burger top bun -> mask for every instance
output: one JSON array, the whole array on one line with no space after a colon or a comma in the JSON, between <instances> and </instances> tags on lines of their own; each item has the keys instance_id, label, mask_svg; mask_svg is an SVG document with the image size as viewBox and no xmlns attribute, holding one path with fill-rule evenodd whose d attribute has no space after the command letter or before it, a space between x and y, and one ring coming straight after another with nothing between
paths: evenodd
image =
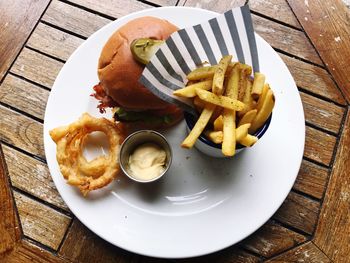
<instances>
[{"instance_id":1,"label":"burger top bun","mask_svg":"<svg viewBox=\"0 0 350 263\"><path fill-rule=\"evenodd\" d=\"M103 48L99 59L98 68L98 77L106 93L117 103L122 107L130 109L140 110L151 109L162 109L170 105L159 98L138 82L144 67L134 59L130 50L130 45L134 39L141 38L151 38L159 40L166 40L171 34L179 29L168 21L152 17L140 17L129 22L117 30L109 39Z\"/></svg>"}]
</instances>

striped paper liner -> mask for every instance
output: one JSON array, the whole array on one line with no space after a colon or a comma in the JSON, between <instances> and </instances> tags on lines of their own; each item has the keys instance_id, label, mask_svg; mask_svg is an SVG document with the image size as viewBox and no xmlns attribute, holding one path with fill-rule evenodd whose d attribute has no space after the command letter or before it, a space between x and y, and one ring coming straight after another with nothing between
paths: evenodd
<instances>
[{"instance_id":1,"label":"striped paper liner","mask_svg":"<svg viewBox=\"0 0 350 263\"><path fill-rule=\"evenodd\" d=\"M249 7L246 5L228 11L217 17L200 24L187 28L182 29L172 34L158 50L146 66L139 80L145 86L153 93L162 99L170 103L174 103L186 111L195 114L194 106L191 99L183 98L173 95L173 91L177 89L183 88L187 81L186 76L189 72L198 67L202 66L205 61L212 65L217 64L221 58L225 55L231 54L235 60L252 66L254 72L259 72L259 67L258 54L253 26Z\"/></svg>"}]
</instances>

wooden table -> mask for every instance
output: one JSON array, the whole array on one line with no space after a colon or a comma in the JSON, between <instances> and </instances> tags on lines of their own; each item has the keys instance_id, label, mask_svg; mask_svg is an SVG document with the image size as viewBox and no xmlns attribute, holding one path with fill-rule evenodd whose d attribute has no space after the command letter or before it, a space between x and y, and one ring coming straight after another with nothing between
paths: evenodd
<instances>
[{"instance_id":1,"label":"wooden table","mask_svg":"<svg viewBox=\"0 0 350 263\"><path fill-rule=\"evenodd\" d=\"M155 259L134 254L113 246L93 234L75 218L61 198L53 183L45 161L43 142L43 116L50 89L59 71L70 54L91 34L114 19L135 11L156 6L179 5L200 7L220 12L245 3L244 0L223 1L207 0L148 0L142 1L102 0L17 0L0 2L1 15L0 20L0 165L0 262L153 262ZM341 1L322 0L250 0L249 4L252 10L255 29L278 53L288 66L298 86L306 117L306 140L304 156L298 177L292 190L281 207L267 223L252 235L238 244L213 254L194 259L180 260L184 262L259 262L350 262L350 117L349 113L350 91L350 13Z\"/></svg>"}]
</instances>

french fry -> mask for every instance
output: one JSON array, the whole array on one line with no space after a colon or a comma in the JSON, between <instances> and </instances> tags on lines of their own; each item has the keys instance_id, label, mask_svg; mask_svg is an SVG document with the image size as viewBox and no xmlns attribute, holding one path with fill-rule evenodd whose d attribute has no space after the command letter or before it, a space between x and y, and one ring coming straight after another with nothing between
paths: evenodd
<instances>
[{"instance_id":1,"label":"french fry","mask_svg":"<svg viewBox=\"0 0 350 263\"><path fill-rule=\"evenodd\" d=\"M209 139L213 142L217 144L218 144L222 143L223 139L223 132L221 131L206 131L205 134L208 138Z\"/></svg>"},{"instance_id":2,"label":"french fry","mask_svg":"<svg viewBox=\"0 0 350 263\"><path fill-rule=\"evenodd\" d=\"M249 124L245 124L240 126L237 128L236 129L236 140L239 141L243 139L243 138L247 136L249 127L251 126L250 122Z\"/></svg>"},{"instance_id":3,"label":"french fry","mask_svg":"<svg viewBox=\"0 0 350 263\"><path fill-rule=\"evenodd\" d=\"M213 93L217 95L222 95L224 90L224 80L226 71L228 66L231 61L232 57L231 55L227 55L222 57L218 65L217 66L215 73L213 77L212 90Z\"/></svg>"},{"instance_id":4,"label":"french fry","mask_svg":"<svg viewBox=\"0 0 350 263\"><path fill-rule=\"evenodd\" d=\"M198 82L196 83L174 91L173 94L177 96L191 98L196 96L195 88L206 90L210 90L212 87L213 80L206 80L204 81Z\"/></svg>"},{"instance_id":5,"label":"french fry","mask_svg":"<svg viewBox=\"0 0 350 263\"><path fill-rule=\"evenodd\" d=\"M211 66L201 67L194 70L187 75L187 79L191 81L196 80L204 79L208 78L212 78L214 76L216 69L217 66L215 65L216 66Z\"/></svg>"},{"instance_id":6,"label":"french fry","mask_svg":"<svg viewBox=\"0 0 350 263\"><path fill-rule=\"evenodd\" d=\"M267 93L270 88L268 84L265 84L263 88L263 90L260 96L259 97L256 107L256 109L259 111L260 110L265 99Z\"/></svg>"},{"instance_id":7,"label":"french fry","mask_svg":"<svg viewBox=\"0 0 350 263\"><path fill-rule=\"evenodd\" d=\"M240 67L243 72L244 70L244 76L246 77L250 75L251 75L252 71L252 67L251 66L246 64L240 63Z\"/></svg>"},{"instance_id":8,"label":"french fry","mask_svg":"<svg viewBox=\"0 0 350 263\"><path fill-rule=\"evenodd\" d=\"M252 80L248 79L246 79L245 88L245 90L243 98L241 101L246 105L246 108L243 110L239 112L238 111L238 116L241 117L247 112L253 109L254 109L255 105L255 101L253 99L251 95L252 85L253 84Z\"/></svg>"},{"instance_id":9,"label":"french fry","mask_svg":"<svg viewBox=\"0 0 350 263\"><path fill-rule=\"evenodd\" d=\"M236 150L236 146L239 142L242 146L251 147L259 139L253 135L266 121L271 113L275 103L274 95L268 84L266 83L264 74L257 72L254 75L254 81L250 77L252 71L252 67L248 65L237 62L231 62L232 55L223 56L218 65L206 66L194 70L188 74L188 83L184 88L174 91L175 95L187 98L193 98L193 103L198 111L201 112L200 116L192 129L181 145L183 148L192 148L200 135L203 134L214 143L221 144L223 156L234 156ZM207 130L208 122L211 128Z\"/></svg>"},{"instance_id":10,"label":"french fry","mask_svg":"<svg viewBox=\"0 0 350 263\"><path fill-rule=\"evenodd\" d=\"M239 85L238 92L238 100L243 101L243 99L245 96L247 92L247 88L248 84L250 84L248 77L251 74L252 70L251 66L245 64L241 64L239 65L240 71ZM250 90L249 92L251 92Z\"/></svg>"},{"instance_id":11,"label":"french fry","mask_svg":"<svg viewBox=\"0 0 350 263\"><path fill-rule=\"evenodd\" d=\"M251 94L255 100L256 99L261 95L264 85L265 81L265 75L261 73L257 72L255 72L254 75L254 80Z\"/></svg>"},{"instance_id":12,"label":"french fry","mask_svg":"<svg viewBox=\"0 0 350 263\"><path fill-rule=\"evenodd\" d=\"M197 139L203 131L207 124L208 124L209 120L212 115L214 111L216 106L212 104L206 104L206 105L197 121L195 125L191 131L182 143L181 146L185 148L192 148L195 143Z\"/></svg>"},{"instance_id":13,"label":"french fry","mask_svg":"<svg viewBox=\"0 0 350 263\"><path fill-rule=\"evenodd\" d=\"M193 101L194 104L198 112L201 112L205 106L206 104L206 102L202 100L197 96L196 96ZM222 109L221 107L216 107L209 121L210 123L214 123L215 120L221 115L223 110Z\"/></svg>"},{"instance_id":14,"label":"french fry","mask_svg":"<svg viewBox=\"0 0 350 263\"><path fill-rule=\"evenodd\" d=\"M255 144L258 140L259 139L255 136L248 134L247 135L247 136L243 138L238 142L244 146L249 147L250 147Z\"/></svg>"},{"instance_id":15,"label":"french fry","mask_svg":"<svg viewBox=\"0 0 350 263\"><path fill-rule=\"evenodd\" d=\"M200 99L204 101L227 109L239 111L243 110L245 108L245 104L235 99L230 98L230 97L219 95L215 95L215 94L205 90L200 89L196 89L196 92Z\"/></svg>"},{"instance_id":16,"label":"french fry","mask_svg":"<svg viewBox=\"0 0 350 263\"><path fill-rule=\"evenodd\" d=\"M234 156L236 148L236 137L235 133L236 127L236 115L234 110L229 110L225 109L223 115L223 134L222 153L226 156Z\"/></svg>"},{"instance_id":17,"label":"french fry","mask_svg":"<svg viewBox=\"0 0 350 263\"><path fill-rule=\"evenodd\" d=\"M236 132L235 134L236 126L236 112L233 110L224 109L223 118L223 134L222 153L226 156L234 156L236 148ZM230 74L227 84L226 88L225 95L232 99L237 99L238 94L239 76L239 64L236 64L233 68Z\"/></svg>"},{"instance_id":18,"label":"french fry","mask_svg":"<svg viewBox=\"0 0 350 263\"><path fill-rule=\"evenodd\" d=\"M188 78L190 84L192 81L196 81L204 79L208 79L213 78L217 65L212 65L214 66L207 66L198 68L194 70L187 75L187 80ZM229 64L225 75L228 76L232 69L236 63L236 62L229 63Z\"/></svg>"},{"instance_id":19,"label":"french fry","mask_svg":"<svg viewBox=\"0 0 350 263\"><path fill-rule=\"evenodd\" d=\"M261 127L266 121L270 115L274 106L275 102L275 98L273 93L271 89L269 89L267 93L264 101L261 108L258 112L252 123L251 127L249 129L249 133L253 134L254 133L255 133L257 129Z\"/></svg>"},{"instance_id":20,"label":"french fry","mask_svg":"<svg viewBox=\"0 0 350 263\"><path fill-rule=\"evenodd\" d=\"M223 110L224 109L220 107L216 107L211 117L209 122L212 124L213 124L216 119L222 114Z\"/></svg>"},{"instance_id":21,"label":"french fry","mask_svg":"<svg viewBox=\"0 0 350 263\"><path fill-rule=\"evenodd\" d=\"M194 104L196 108L199 112L202 111L202 110L205 106L205 102L202 100L197 96L196 96L193 101L193 105Z\"/></svg>"},{"instance_id":22,"label":"french fry","mask_svg":"<svg viewBox=\"0 0 350 263\"><path fill-rule=\"evenodd\" d=\"M221 115L219 116L215 119L215 120L213 124L214 131L222 131L223 129L223 116Z\"/></svg>"},{"instance_id":23,"label":"french fry","mask_svg":"<svg viewBox=\"0 0 350 263\"><path fill-rule=\"evenodd\" d=\"M231 76L230 75L230 74L232 70L235 66L237 64L239 64L239 62L230 62L225 73L225 77Z\"/></svg>"},{"instance_id":24,"label":"french fry","mask_svg":"<svg viewBox=\"0 0 350 263\"><path fill-rule=\"evenodd\" d=\"M257 113L257 109L254 109L247 112L247 113L243 115L243 116L240 120L238 124L238 126L245 125L243 124L251 123L254 119Z\"/></svg>"},{"instance_id":25,"label":"french fry","mask_svg":"<svg viewBox=\"0 0 350 263\"><path fill-rule=\"evenodd\" d=\"M234 64L228 79L226 87L225 95L231 98L237 99L238 94L240 75L240 63L235 63L237 64ZM236 93L237 95L235 95Z\"/></svg>"}]
</instances>

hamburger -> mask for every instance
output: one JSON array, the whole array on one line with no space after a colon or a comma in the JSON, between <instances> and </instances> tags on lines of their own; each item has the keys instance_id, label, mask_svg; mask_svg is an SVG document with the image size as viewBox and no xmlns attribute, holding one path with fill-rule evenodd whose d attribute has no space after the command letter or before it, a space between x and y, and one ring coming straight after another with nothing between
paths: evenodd
<instances>
[{"instance_id":1,"label":"hamburger","mask_svg":"<svg viewBox=\"0 0 350 263\"><path fill-rule=\"evenodd\" d=\"M93 88L95 92L93 96L100 101L98 107L101 112L105 112L105 108L110 107L114 108L114 118L119 121L123 122L136 124L143 127L168 127L180 121L183 117L182 111L177 106L167 103L155 95L144 86L138 82L145 65L136 60L131 49L132 41L142 38L147 38L153 40L165 40L174 32L178 30L176 26L165 20L153 17L141 17L133 20L127 23L116 31L109 39L103 47L98 63L98 75L100 83Z\"/></svg>"}]
</instances>

